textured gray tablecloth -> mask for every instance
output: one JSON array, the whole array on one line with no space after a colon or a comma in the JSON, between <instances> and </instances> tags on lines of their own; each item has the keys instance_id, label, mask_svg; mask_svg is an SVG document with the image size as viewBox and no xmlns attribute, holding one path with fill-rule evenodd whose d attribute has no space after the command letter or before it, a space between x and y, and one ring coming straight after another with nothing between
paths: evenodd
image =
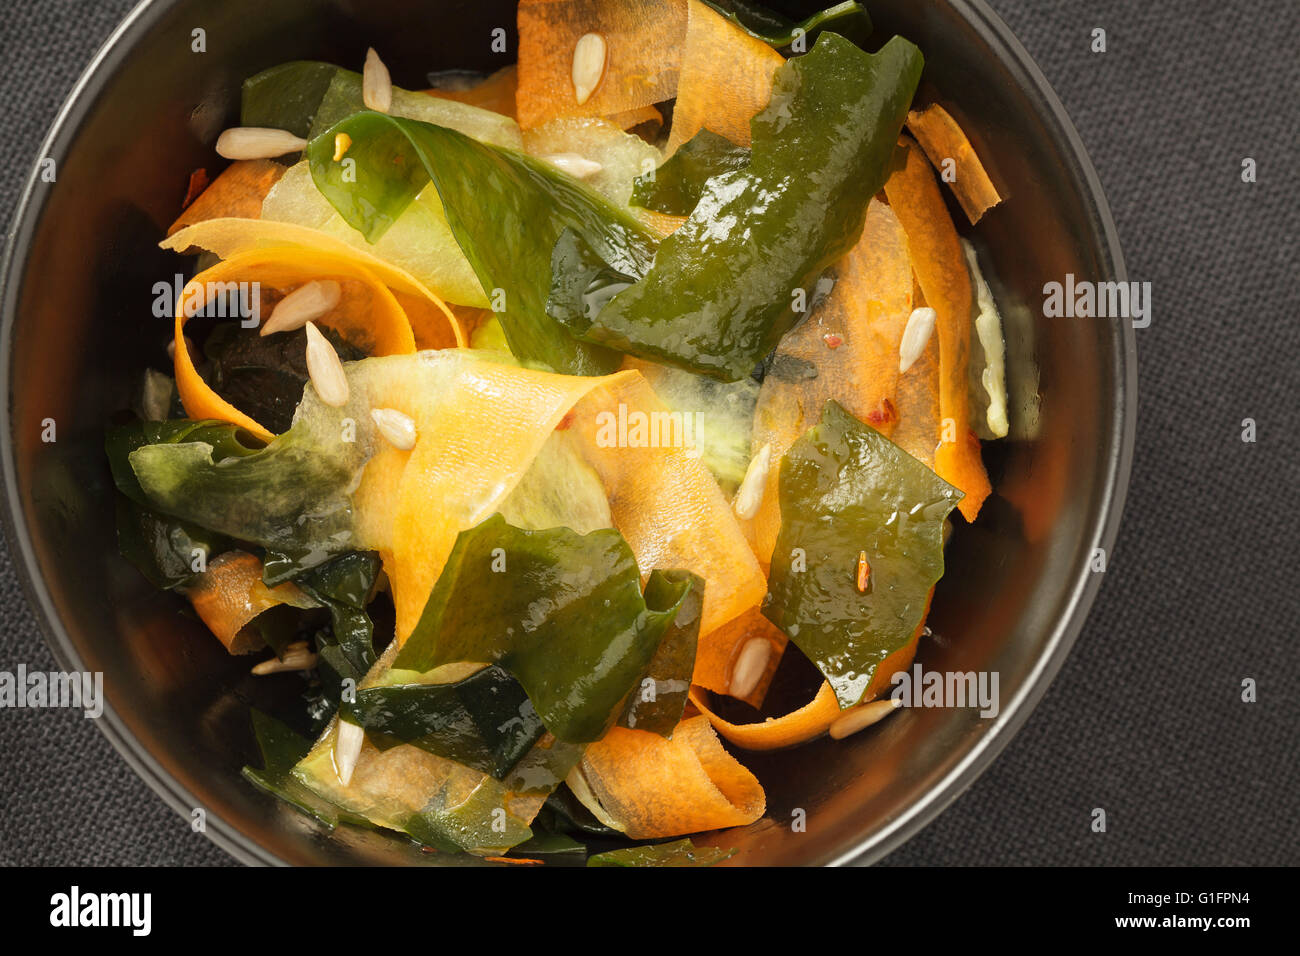
<instances>
[{"instance_id":1,"label":"textured gray tablecloth","mask_svg":"<svg viewBox=\"0 0 1300 956\"><path fill-rule=\"evenodd\" d=\"M1300 299L1296 273L1300 3L1288 0L991 0L1052 82L1080 131L1113 206L1132 279L1154 283L1153 326L1139 332L1140 376L1137 460L1122 531L1090 620L1064 668L1027 724L992 767L936 821L887 859L894 864L1271 864L1300 862L1300 669L1295 510L1299 468ZM0 712L0 863L223 865L232 861L165 806L80 714L4 710ZM7 120L0 141L0 220L8 222L47 126L90 57L131 5L130 0L6 0L0 10L0 98ZM0 670L53 667L6 553L0 555ZM1107 30L1109 51L1099 57L1088 50L1093 27ZM1258 681L1258 703L1239 702L1243 677ZM1090 832L1093 807L1108 809L1108 832ZM1258 183L1241 182L1241 159L1257 159ZM1258 422L1258 442L1240 440L1244 417Z\"/></svg>"}]
</instances>

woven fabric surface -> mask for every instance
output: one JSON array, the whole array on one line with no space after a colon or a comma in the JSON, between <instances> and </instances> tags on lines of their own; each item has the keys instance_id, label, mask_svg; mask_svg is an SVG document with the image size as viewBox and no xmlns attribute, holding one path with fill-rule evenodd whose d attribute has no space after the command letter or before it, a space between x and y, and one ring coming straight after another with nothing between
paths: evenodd
<instances>
[{"instance_id":1,"label":"woven fabric surface","mask_svg":"<svg viewBox=\"0 0 1300 956\"><path fill-rule=\"evenodd\" d=\"M1122 530L1097 601L1071 656L1026 725L986 773L935 821L886 859L887 864L1231 865L1300 863L1300 760L1300 661L1293 629L1300 590L1289 567L1298 524L1287 502L1300 483L1296 355L1300 355L1300 298L1295 277L1298 208L1289 170L1299 153L1300 7L1292 0L990 0L1040 66L1066 106L1099 172L1118 225L1131 279L1153 283L1152 327L1140 331L1137 457ZM224 865L234 862L164 804L78 712L1 710L0 864ZM0 221L8 223L49 124L87 62L132 5L126 0L9 0L0 37L7 133L0 141ZM54 667L6 550L0 554L0 670ZM1257 680L1258 703L1241 702L1241 680ZM1107 30L1107 53L1090 50L1094 27ZM1258 182L1242 183L1244 157L1257 160ZM1090 829L1094 807L1107 810L1107 832ZM1257 442L1241 441L1245 418L1257 422Z\"/></svg>"}]
</instances>

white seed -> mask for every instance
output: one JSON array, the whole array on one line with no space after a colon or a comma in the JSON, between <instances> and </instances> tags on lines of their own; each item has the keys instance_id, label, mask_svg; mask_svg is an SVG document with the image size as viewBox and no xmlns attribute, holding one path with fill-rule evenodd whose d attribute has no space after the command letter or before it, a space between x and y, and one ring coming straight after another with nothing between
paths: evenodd
<instances>
[{"instance_id":1,"label":"white seed","mask_svg":"<svg viewBox=\"0 0 1300 956\"><path fill-rule=\"evenodd\" d=\"M345 786L349 784L359 758L365 737L364 729L359 725L340 719L337 724L333 755L336 772L341 783Z\"/></svg>"},{"instance_id":2,"label":"white seed","mask_svg":"<svg viewBox=\"0 0 1300 956\"><path fill-rule=\"evenodd\" d=\"M842 739L858 732L878 722L901 706L901 700L893 698L871 702L854 707L841 714L829 727L829 735L835 739Z\"/></svg>"},{"instance_id":3,"label":"white seed","mask_svg":"<svg viewBox=\"0 0 1300 956\"><path fill-rule=\"evenodd\" d=\"M758 513L765 491L771 460L772 446L768 442L752 458L733 502L733 510L737 517L743 520L750 520Z\"/></svg>"},{"instance_id":4,"label":"white seed","mask_svg":"<svg viewBox=\"0 0 1300 956\"><path fill-rule=\"evenodd\" d=\"M317 663L317 655L308 649L306 642L295 642L286 648L283 658L274 657L256 665L251 669L254 675L263 676L280 672L308 670L314 668Z\"/></svg>"},{"instance_id":5,"label":"white seed","mask_svg":"<svg viewBox=\"0 0 1300 956\"><path fill-rule=\"evenodd\" d=\"M309 376L322 402L333 407L341 407L347 403L350 391L347 378L337 353L331 344L310 320L306 324L307 336L306 359Z\"/></svg>"},{"instance_id":6,"label":"white seed","mask_svg":"<svg viewBox=\"0 0 1300 956\"><path fill-rule=\"evenodd\" d=\"M601 172L604 168L601 163L585 158L579 154L570 152L550 155L543 157L545 161L576 178L583 179Z\"/></svg>"},{"instance_id":7,"label":"white seed","mask_svg":"<svg viewBox=\"0 0 1300 956\"><path fill-rule=\"evenodd\" d=\"M935 326L937 314L933 308L923 307L913 311L910 316L900 343L900 374L906 372L923 353Z\"/></svg>"},{"instance_id":8,"label":"white seed","mask_svg":"<svg viewBox=\"0 0 1300 956\"><path fill-rule=\"evenodd\" d=\"M757 686L765 672L772 653L772 645L766 638L751 638L741 650L733 666L728 691L729 695L736 698L743 698L749 695Z\"/></svg>"},{"instance_id":9,"label":"white seed","mask_svg":"<svg viewBox=\"0 0 1300 956\"><path fill-rule=\"evenodd\" d=\"M604 37L597 33L587 33L580 38L575 47L572 68L572 78L575 89L576 100L579 105L586 103L603 78L607 54L607 46Z\"/></svg>"},{"instance_id":10,"label":"white seed","mask_svg":"<svg viewBox=\"0 0 1300 956\"><path fill-rule=\"evenodd\" d=\"M251 127L236 127L223 132L218 139L215 148L220 156L232 160L272 159L305 149L308 141L285 130Z\"/></svg>"},{"instance_id":11,"label":"white seed","mask_svg":"<svg viewBox=\"0 0 1300 956\"><path fill-rule=\"evenodd\" d=\"M368 109L384 113L390 112L393 95L393 88L389 71L374 49L370 48L367 52L363 72L363 102Z\"/></svg>"},{"instance_id":12,"label":"white seed","mask_svg":"<svg viewBox=\"0 0 1300 956\"><path fill-rule=\"evenodd\" d=\"M320 318L332 311L339 303L342 293L341 284L332 280L314 280L304 284L287 295L277 304L258 333L263 336L302 328L306 323Z\"/></svg>"},{"instance_id":13,"label":"white seed","mask_svg":"<svg viewBox=\"0 0 1300 956\"><path fill-rule=\"evenodd\" d=\"M416 425L411 417L397 410L389 408L377 408L371 410L371 417L383 437L394 447L400 450L407 451L414 448L417 436Z\"/></svg>"}]
</instances>

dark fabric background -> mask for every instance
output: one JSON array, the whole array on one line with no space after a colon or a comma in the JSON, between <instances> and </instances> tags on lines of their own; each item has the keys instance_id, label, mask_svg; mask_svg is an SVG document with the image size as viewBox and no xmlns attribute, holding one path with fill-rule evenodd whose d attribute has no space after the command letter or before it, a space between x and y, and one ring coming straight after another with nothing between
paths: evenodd
<instances>
[{"instance_id":1,"label":"dark fabric background","mask_svg":"<svg viewBox=\"0 0 1300 956\"><path fill-rule=\"evenodd\" d=\"M1286 0L991 0L1057 89L1091 153L1114 210L1132 279L1154 283L1154 324L1138 334L1140 355L1137 459L1122 532L1093 613L1070 659L1025 727L988 771L936 821L887 859L891 864L1294 864L1300 862L1300 668L1296 649L1297 575L1295 555L1300 331L1296 260L1300 4ZM0 710L0 863L221 865L232 861L168 809L79 713ZM89 58L132 4L127 0L5 0L0 30L0 96L6 123L0 142L0 219L7 223L48 125ZM0 555L0 670L53 667L6 553ZM1106 28L1110 52L1095 56L1088 48L1093 27ZM1259 703L1239 702L1243 677L1258 681ZM1258 160L1258 183L1240 182L1241 159ZM1109 832L1090 832L1093 807L1107 809ZM1258 421L1258 443L1242 443L1241 422Z\"/></svg>"}]
</instances>

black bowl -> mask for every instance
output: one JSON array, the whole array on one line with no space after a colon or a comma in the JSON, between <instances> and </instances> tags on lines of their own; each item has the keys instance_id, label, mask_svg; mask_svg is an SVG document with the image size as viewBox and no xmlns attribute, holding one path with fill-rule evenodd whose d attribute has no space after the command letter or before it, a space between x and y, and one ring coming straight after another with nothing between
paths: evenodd
<instances>
[{"instance_id":1,"label":"black bowl","mask_svg":"<svg viewBox=\"0 0 1300 956\"><path fill-rule=\"evenodd\" d=\"M254 757L247 706L291 706L302 685L294 676L255 679L195 622L181 615L179 599L156 592L118 556L113 534L113 491L101 448L107 414L125 406L144 366L158 363L170 326L152 315L153 286L183 269L183 261L156 249L196 167L215 167L214 138L236 120L240 82L261 69L295 57L359 64L370 44L383 51L398 84L418 88L431 68L491 69L504 64L488 43L492 27L507 27L513 49L514 3L411 0L146 0L116 31L77 86L42 149L57 164L54 184L32 176L4 262L0 373L11 410L2 452L10 543L54 652L63 668L103 672L108 705L99 725L130 764L179 812L205 807L210 837L241 861L270 863L447 862L380 834L344 828L331 835L241 780L239 770ZM909 710L852 740L745 758L767 787L770 808L763 821L706 838L740 850L732 862L783 865L874 861L915 832L969 786L1024 721L1067 655L1099 584L1089 559L1113 543L1128 478L1134 431L1135 365L1132 329L1111 320L1043 318L1043 284L1073 275L1098 281L1126 280L1113 224L1093 168L1059 102L1019 44L981 1L874 0L870 6L882 40L897 31L921 46L927 61L921 97L941 99L963 124L1007 200L969 233L992 268L1007 328L1013 431L1010 440L985 448L996 491L975 526L957 528L920 659L927 669L999 672L1002 704L997 718L984 719L973 709ZM206 30L206 53L191 52L191 35ZM806 833L789 826L796 808L807 812ZM45 420L56 422L57 442L41 440Z\"/></svg>"}]
</instances>

